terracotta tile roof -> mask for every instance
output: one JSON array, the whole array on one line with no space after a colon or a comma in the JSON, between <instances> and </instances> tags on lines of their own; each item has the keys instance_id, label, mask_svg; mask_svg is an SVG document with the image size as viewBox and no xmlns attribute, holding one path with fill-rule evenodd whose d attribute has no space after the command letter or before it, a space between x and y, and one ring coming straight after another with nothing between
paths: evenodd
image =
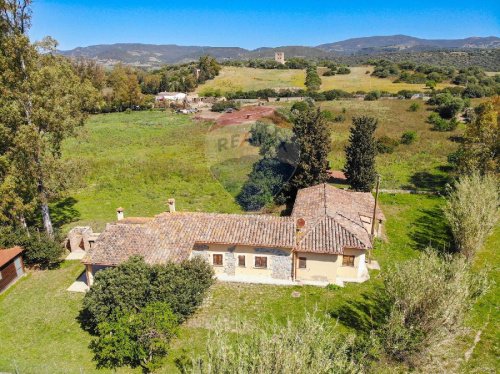
<instances>
[{"instance_id":1,"label":"terracotta tile roof","mask_svg":"<svg viewBox=\"0 0 500 374\"><path fill-rule=\"evenodd\" d=\"M84 263L89 263L107 265L117 265L132 255L142 255L147 263L164 263L170 261L181 261L188 258L195 243L216 243L232 245L244 245L288 248L292 249L295 245L295 224L293 219L264 215L249 215L183 212L160 214L153 219L142 223L130 223L119 221L113 224L109 224L83 260Z\"/></svg>"},{"instance_id":2,"label":"terracotta tile roof","mask_svg":"<svg viewBox=\"0 0 500 374\"><path fill-rule=\"evenodd\" d=\"M324 184L299 190L291 217L279 217L268 215L250 215L184 212L163 213L151 219L132 218L110 224L97 240L94 247L89 250L83 262L92 264L115 265L124 261L132 255L142 255L147 263L164 263L170 261L181 261L188 258L195 244L222 244L288 248L306 252L329 253L343 253L344 248L371 248L371 243L369 233L363 224L361 216L371 217L374 201L372 194L346 191ZM297 232L296 221L300 218L305 219L305 226ZM377 215L378 219L386 219L379 209Z\"/></svg>"},{"instance_id":3,"label":"terracotta tile roof","mask_svg":"<svg viewBox=\"0 0 500 374\"><path fill-rule=\"evenodd\" d=\"M345 247L356 248L371 248L370 235L363 224L362 216L368 217L371 221L375 199L371 193L347 191L339 189L327 184L322 184L299 190L295 201L292 216L296 219L303 218L306 224L301 230L301 238L298 243L298 249L309 252L342 253ZM376 218L382 220L386 220L382 212L378 207ZM319 233L323 234L321 238Z\"/></svg>"},{"instance_id":4,"label":"terracotta tile roof","mask_svg":"<svg viewBox=\"0 0 500 374\"><path fill-rule=\"evenodd\" d=\"M297 251L304 252L339 254L343 253L343 248L357 248L364 249L368 246L353 233L347 229L337 220L331 217L326 216L316 222L309 230L304 232L303 235L299 234L298 239Z\"/></svg>"},{"instance_id":5,"label":"terracotta tile roof","mask_svg":"<svg viewBox=\"0 0 500 374\"><path fill-rule=\"evenodd\" d=\"M24 249L18 246L8 249L0 249L0 267L2 267L3 266L23 252Z\"/></svg>"}]
</instances>

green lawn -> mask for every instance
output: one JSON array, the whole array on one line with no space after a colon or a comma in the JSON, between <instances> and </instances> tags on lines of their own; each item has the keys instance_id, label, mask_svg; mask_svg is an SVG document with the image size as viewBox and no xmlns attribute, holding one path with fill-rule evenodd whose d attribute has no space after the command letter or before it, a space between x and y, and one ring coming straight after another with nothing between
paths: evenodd
<instances>
[{"instance_id":1,"label":"green lawn","mask_svg":"<svg viewBox=\"0 0 500 374\"><path fill-rule=\"evenodd\" d=\"M205 156L205 141L210 125L202 122L194 122L187 116L155 111L147 112L117 113L93 116L87 121L84 134L78 138L65 142L63 152L66 158L72 160L80 165L81 187L71 190L68 197L52 207L53 214L57 225L74 224L90 224L96 229L102 229L106 223L116 218L115 208L122 206L127 216L151 216L165 211L168 198L172 197L176 198L178 208L185 211L239 212L240 208L222 185L213 177Z\"/></svg>"}]
</instances>

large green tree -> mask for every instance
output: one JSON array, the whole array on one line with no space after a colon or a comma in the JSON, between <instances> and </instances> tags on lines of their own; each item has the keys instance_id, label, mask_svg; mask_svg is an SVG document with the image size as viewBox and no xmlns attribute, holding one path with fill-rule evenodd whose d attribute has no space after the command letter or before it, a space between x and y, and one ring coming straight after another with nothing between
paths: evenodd
<instances>
[{"instance_id":1,"label":"large green tree","mask_svg":"<svg viewBox=\"0 0 500 374\"><path fill-rule=\"evenodd\" d=\"M331 131L328 124L320 110L310 106L310 107L295 114L293 122L293 132L294 134L293 141L299 149L299 158L296 170L290 184L296 190L302 188L325 182L328 180L328 155L331 150Z\"/></svg>"},{"instance_id":2,"label":"large green tree","mask_svg":"<svg viewBox=\"0 0 500 374\"><path fill-rule=\"evenodd\" d=\"M364 116L354 117L352 121L353 125L350 130L349 143L346 149L346 163L344 169L348 182L353 190L362 191L368 192L371 191L375 183L377 174L375 168L376 142L374 135L377 125L377 118Z\"/></svg>"},{"instance_id":3,"label":"large green tree","mask_svg":"<svg viewBox=\"0 0 500 374\"><path fill-rule=\"evenodd\" d=\"M12 223L26 224L26 216L32 214L34 209L40 208L45 230L50 237L54 234L49 209L49 202L67 188L70 180L65 163L61 159L61 145L64 139L74 134L77 127L82 125L85 118L85 111L94 106L97 95L89 80L81 81L67 60L54 54L57 43L52 39L47 37L43 42L32 44L27 35L30 25L31 14L30 9L31 1L4 0L0 4L0 23L2 30L0 41L0 79L1 100L0 132L3 136L0 152L1 165L0 180L0 218Z\"/></svg>"},{"instance_id":4,"label":"large green tree","mask_svg":"<svg viewBox=\"0 0 500 374\"><path fill-rule=\"evenodd\" d=\"M459 168L461 172L469 174L477 170L482 174L491 173L500 173L500 125L498 120L500 103L500 99L495 99L481 104L473 111L475 112L474 119L467 126L464 136L464 142L461 144L458 155Z\"/></svg>"}]
</instances>

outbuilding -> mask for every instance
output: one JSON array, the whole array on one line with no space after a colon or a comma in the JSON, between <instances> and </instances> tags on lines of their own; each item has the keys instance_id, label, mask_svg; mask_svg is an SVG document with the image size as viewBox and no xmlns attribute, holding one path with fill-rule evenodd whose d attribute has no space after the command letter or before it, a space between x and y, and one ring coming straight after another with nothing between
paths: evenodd
<instances>
[{"instance_id":1,"label":"outbuilding","mask_svg":"<svg viewBox=\"0 0 500 374\"><path fill-rule=\"evenodd\" d=\"M24 266L23 262L22 257L23 248L17 246L9 249L0 249L0 293L6 289L22 276L24 275Z\"/></svg>"}]
</instances>

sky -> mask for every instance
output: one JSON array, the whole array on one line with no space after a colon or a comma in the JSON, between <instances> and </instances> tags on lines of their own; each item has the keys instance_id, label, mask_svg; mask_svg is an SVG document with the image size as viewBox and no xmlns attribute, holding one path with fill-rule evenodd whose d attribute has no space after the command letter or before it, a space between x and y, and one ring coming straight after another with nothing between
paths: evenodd
<instances>
[{"instance_id":1,"label":"sky","mask_svg":"<svg viewBox=\"0 0 500 374\"><path fill-rule=\"evenodd\" d=\"M275 47L290 45L303 45L312 46L357 37L402 34L431 39L452 39L473 36L500 36L500 1L479 0L431 1L419 0L394 1L334 0L323 1L311 0L300 1L290 0L213 1L149 0L138 1L118 0L34 0L31 39L38 40L49 35L59 41L59 48L63 50L97 44L136 43L218 46L235 46L252 49L264 46Z\"/></svg>"}]
</instances>

